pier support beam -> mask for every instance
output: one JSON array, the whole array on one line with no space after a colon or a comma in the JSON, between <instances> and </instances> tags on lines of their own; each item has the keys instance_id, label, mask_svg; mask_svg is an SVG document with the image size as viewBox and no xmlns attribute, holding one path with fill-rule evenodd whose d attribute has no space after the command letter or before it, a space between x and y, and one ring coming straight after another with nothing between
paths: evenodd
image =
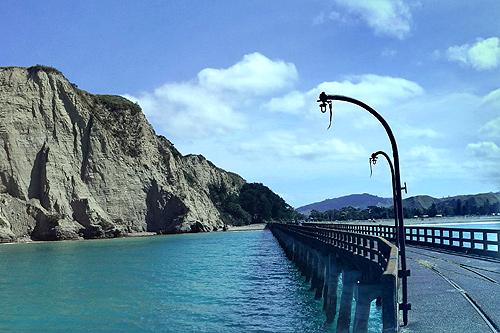
<instances>
[{"instance_id":1,"label":"pier support beam","mask_svg":"<svg viewBox=\"0 0 500 333\"><path fill-rule=\"evenodd\" d=\"M293 244L294 253L293 258L293 262L294 262L296 267L299 268L300 264L300 248L301 248L300 244L297 240L293 239L292 238Z\"/></svg>"},{"instance_id":2,"label":"pier support beam","mask_svg":"<svg viewBox=\"0 0 500 333\"><path fill-rule=\"evenodd\" d=\"M324 304L324 308L326 315L327 323L332 323L334 322L337 310L337 293L339 277L341 271L337 262L335 254L329 254L327 257L326 255L324 260L328 262L325 282Z\"/></svg>"},{"instance_id":3,"label":"pier support beam","mask_svg":"<svg viewBox=\"0 0 500 333\"><path fill-rule=\"evenodd\" d=\"M306 275L305 274L305 262L304 255L305 251L304 246L303 244L297 241L296 240L297 251L296 262L296 266L300 271L302 276Z\"/></svg>"},{"instance_id":4,"label":"pier support beam","mask_svg":"<svg viewBox=\"0 0 500 333\"><path fill-rule=\"evenodd\" d=\"M313 269L314 263L313 259L313 255L310 248L307 246L304 247L306 248L305 255L305 263L306 261L304 273L305 277L305 282L307 283L311 281L311 277Z\"/></svg>"},{"instance_id":5,"label":"pier support beam","mask_svg":"<svg viewBox=\"0 0 500 333\"><path fill-rule=\"evenodd\" d=\"M315 299L321 299L323 296L323 291L325 283L325 267L326 267L323 255L318 251L316 251L317 261L318 259L317 276L317 281L316 286Z\"/></svg>"},{"instance_id":6,"label":"pier support beam","mask_svg":"<svg viewBox=\"0 0 500 333\"><path fill-rule=\"evenodd\" d=\"M318 284L318 277L319 263L319 259L317 250L311 248L310 253L312 256L312 261L311 280L311 286L310 290L315 290Z\"/></svg>"},{"instance_id":7,"label":"pier support beam","mask_svg":"<svg viewBox=\"0 0 500 333\"><path fill-rule=\"evenodd\" d=\"M354 270L344 270L342 273L342 291L340 303L339 313L337 323L337 332L341 333L346 332L348 333L351 319L351 312L353 297L354 289L360 277L360 271Z\"/></svg>"},{"instance_id":8,"label":"pier support beam","mask_svg":"<svg viewBox=\"0 0 500 333\"><path fill-rule=\"evenodd\" d=\"M370 311L371 302L382 295L382 284L358 284L355 292L356 306L354 322L353 329L353 333L362 333L367 332L368 327L368 323Z\"/></svg>"},{"instance_id":9,"label":"pier support beam","mask_svg":"<svg viewBox=\"0 0 500 333\"><path fill-rule=\"evenodd\" d=\"M291 238L287 237L285 238L284 239L284 249L286 257L290 260L293 261L294 255L294 251L293 246L294 242Z\"/></svg>"},{"instance_id":10,"label":"pier support beam","mask_svg":"<svg viewBox=\"0 0 500 333\"><path fill-rule=\"evenodd\" d=\"M302 243L298 243L300 244L300 253L299 258L300 256L299 263L299 268L301 272L301 275L304 276L306 275L307 265L307 250L306 246Z\"/></svg>"}]
</instances>

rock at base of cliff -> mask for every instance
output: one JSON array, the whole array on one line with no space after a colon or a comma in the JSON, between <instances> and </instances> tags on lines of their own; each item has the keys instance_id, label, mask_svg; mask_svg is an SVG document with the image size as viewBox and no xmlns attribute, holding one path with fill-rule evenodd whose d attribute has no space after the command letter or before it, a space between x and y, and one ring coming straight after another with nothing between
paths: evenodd
<instances>
[{"instance_id":1,"label":"rock at base of cliff","mask_svg":"<svg viewBox=\"0 0 500 333\"><path fill-rule=\"evenodd\" d=\"M209 226L207 226L203 224L199 221L195 221L194 223L190 225L190 230L192 233L207 232L211 231Z\"/></svg>"}]
</instances>

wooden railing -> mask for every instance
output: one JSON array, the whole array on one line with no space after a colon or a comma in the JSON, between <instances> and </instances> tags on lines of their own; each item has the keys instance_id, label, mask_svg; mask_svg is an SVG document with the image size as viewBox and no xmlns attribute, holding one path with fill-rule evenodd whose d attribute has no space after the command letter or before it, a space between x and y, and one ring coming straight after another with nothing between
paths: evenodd
<instances>
[{"instance_id":1,"label":"wooden railing","mask_svg":"<svg viewBox=\"0 0 500 333\"><path fill-rule=\"evenodd\" d=\"M488 229L471 229L440 227L418 226L407 226L405 229L405 243L410 244L419 245L484 256L500 258L500 230ZM396 230L394 226L376 225L331 224L329 223L305 223L309 227L316 227L364 234L382 237L390 241L395 240Z\"/></svg>"},{"instance_id":2,"label":"wooden railing","mask_svg":"<svg viewBox=\"0 0 500 333\"><path fill-rule=\"evenodd\" d=\"M351 256L358 261L363 261L370 265L381 273L385 272L388 268L391 269L398 260L398 252L397 248L385 239L381 237L364 233L360 233L334 229L334 228L314 226L301 226L289 224L273 224L272 227L276 228L294 237L303 242L316 248L321 248L326 250L333 249L342 255L347 255ZM396 265L396 277L397 275L397 263ZM393 261L393 265L389 264Z\"/></svg>"}]
</instances>

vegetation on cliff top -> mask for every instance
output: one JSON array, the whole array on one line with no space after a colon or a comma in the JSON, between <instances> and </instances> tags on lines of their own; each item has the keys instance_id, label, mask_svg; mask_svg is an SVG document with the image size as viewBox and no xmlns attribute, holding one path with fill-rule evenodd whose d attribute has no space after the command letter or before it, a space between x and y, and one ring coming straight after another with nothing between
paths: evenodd
<instances>
[{"instance_id":1,"label":"vegetation on cliff top","mask_svg":"<svg viewBox=\"0 0 500 333\"><path fill-rule=\"evenodd\" d=\"M231 225L247 225L253 223L260 223L272 221L288 221L298 219L300 215L278 195L267 187L260 183L245 183L238 193L229 193L225 186L209 185L210 197L221 214L224 223Z\"/></svg>"},{"instance_id":2,"label":"vegetation on cliff top","mask_svg":"<svg viewBox=\"0 0 500 333\"><path fill-rule=\"evenodd\" d=\"M132 116L142 111L139 104L133 102L121 96L115 95L106 95L100 94L96 95L98 101L106 106L109 110L114 111L120 111L126 109L130 109L132 112Z\"/></svg>"},{"instance_id":3,"label":"vegetation on cliff top","mask_svg":"<svg viewBox=\"0 0 500 333\"><path fill-rule=\"evenodd\" d=\"M57 69L53 67L37 64L37 65L27 68L28 72L39 71L43 71L47 73L55 73L60 75L64 77L64 75Z\"/></svg>"}]
</instances>

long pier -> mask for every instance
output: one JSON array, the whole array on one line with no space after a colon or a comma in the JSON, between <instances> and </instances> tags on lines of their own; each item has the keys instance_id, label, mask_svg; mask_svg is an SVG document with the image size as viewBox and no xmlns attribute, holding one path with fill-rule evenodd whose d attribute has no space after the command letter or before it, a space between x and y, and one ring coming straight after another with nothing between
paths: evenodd
<instances>
[{"instance_id":1,"label":"long pier","mask_svg":"<svg viewBox=\"0 0 500 333\"><path fill-rule=\"evenodd\" d=\"M500 332L500 231L494 230L429 227L405 227L405 241L409 246L409 257L412 276L409 280L409 298L413 304L408 325L400 329L398 304L401 299L400 285L398 281L398 249L390 242L396 239L396 231L394 226L308 223L301 226L288 224L269 224L270 228L290 260L295 262L318 299L323 297L327 323L337 322L337 332L349 332L351 324L354 332L367 332L371 302L377 298L377 304L382 306L383 332L450 332L461 327L463 332L472 331ZM464 272L449 275L449 262ZM340 276L342 280L341 298L337 300L337 291ZM351 319L351 308L355 301L355 315ZM460 304L467 304L465 308L455 309ZM440 260L447 256L452 259ZM470 291L464 289L462 285L468 287Z\"/></svg>"},{"instance_id":2,"label":"long pier","mask_svg":"<svg viewBox=\"0 0 500 333\"><path fill-rule=\"evenodd\" d=\"M327 323L332 323L337 318L337 332L349 332L351 324L351 311L354 296L356 307L353 323L353 332L367 332L371 302L379 298L382 306L383 332L398 332L398 251L396 247L382 237L312 226L302 226L286 224L270 224L269 227L284 250L288 258L295 262L307 281L311 283L311 289L315 291L315 298L319 299L323 297ZM340 300L337 299L337 291L340 274L342 277L342 291ZM337 305L339 301L339 309L337 314Z\"/></svg>"}]
</instances>

